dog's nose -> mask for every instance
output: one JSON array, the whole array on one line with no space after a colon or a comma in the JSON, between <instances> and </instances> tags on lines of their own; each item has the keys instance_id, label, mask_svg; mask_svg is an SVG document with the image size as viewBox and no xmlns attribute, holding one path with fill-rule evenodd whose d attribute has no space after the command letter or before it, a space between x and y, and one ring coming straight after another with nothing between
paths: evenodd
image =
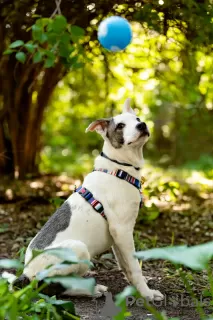
<instances>
[{"instance_id":1,"label":"dog's nose","mask_svg":"<svg viewBox=\"0 0 213 320\"><path fill-rule=\"evenodd\" d=\"M140 123L136 125L136 128L141 131L143 131L147 129L147 126L145 122L140 122Z\"/></svg>"}]
</instances>

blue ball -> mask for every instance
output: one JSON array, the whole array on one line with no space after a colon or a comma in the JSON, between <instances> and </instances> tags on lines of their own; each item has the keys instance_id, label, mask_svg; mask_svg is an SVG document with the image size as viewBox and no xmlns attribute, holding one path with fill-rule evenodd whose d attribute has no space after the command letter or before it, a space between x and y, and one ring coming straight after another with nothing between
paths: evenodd
<instances>
[{"instance_id":1,"label":"blue ball","mask_svg":"<svg viewBox=\"0 0 213 320\"><path fill-rule=\"evenodd\" d=\"M107 49L114 52L122 50L126 48L130 43L132 39L132 32L131 27L128 21L125 19L121 17L117 16L114 16L107 18L101 22L98 28L98 39L102 46Z\"/></svg>"}]
</instances>

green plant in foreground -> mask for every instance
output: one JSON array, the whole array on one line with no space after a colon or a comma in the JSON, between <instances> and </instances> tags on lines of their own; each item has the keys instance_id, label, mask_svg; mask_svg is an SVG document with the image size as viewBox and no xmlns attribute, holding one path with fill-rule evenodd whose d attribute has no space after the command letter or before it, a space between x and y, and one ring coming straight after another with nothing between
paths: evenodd
<instances>
[{"instance_id":1,"label":"green plant in foreground","mask_svg":"<svg viewBox=\"0 0 213 320\"><path fill-rule=\"evenodd\" d=\"M211 303L213 303L213 278L209 263L213 255L213 241L208 243L194 246L190 247L184 246L169 247L161 248L156 248L144 251L140 251L134 254L136 258L143 260L155 260L160 259L167 260L173 263L177 267L182 265L196 271L206 270L208 274L208 278L210 287L209 295L211 298ZM181 270L180 275L187 291L190 295L192 299L195 304L196 309L201 319L207 319L211 320L213 318L206 318L204 309L202 305L196 296L192 288L189 280L185 272ZM156 310L154 315L156 319L167 319L166 317L162 316L163 315ZM144 306L149 308L149 304Z\"/></svg>"},{"instance_id":2,"label":"green plant in foreground","mask_svg":"<svg viewBox=\"0 0 213 320\"><path fill-rule=\"evenodd\" d=\"M17 319L45 319L49 320L56 319L80 319L75 313L74 304L70 301L59 300L54 296L50 297L40 292L50 283L60 283L65 289L73 288L78 289L83 288L92 293L94 289L95 279L88 279L72 276L56 276L48 277L49 273L56 269L65 268L67 264L78 263L88 263L91 267L91 262L87 261L78 260L72 250L68 248L54 248L46 250L47 254L54 255L61 259L62 263L50 267L38 273L36 279L32 281L29 285L22 289L18 290L14 288L11 290L7 282L4 278L0 278L0 319L16 320ZM210 269L209 262L213 255L213 242L191 247L184 246L168 247L148 250L135 253L136 257L142 260L155 259L163 259L168 260L173 263L178 267L182 265L197 271L206 270L208 275L210 289L208 293L213 302L213 280L212 273ZM126 302L126 298L133 295L140 297L133 287L126 287L123 292L116 296L116 305L121 307L121 312L112 319L115 320L123 320L132 314L127 309ZM185 272L181 270L180 275L189 294L194 302L201 319L211 320L213 318L206 318L203 307L194 293L189 280ZM8 269L13 268L19 270L24 267L19 260L0 259L0 268ZM144 299L144 307L158 320L169 320L164 312L158 312L156 308ZM43 251L34 250L32 259L43 253ZM178 318L170 318L170 320L178 320ZM38 281L43 280L41 285Z\"/></svg>"},{"instance_id":3,"label":"green plant in foreground","mask_svg":"<svg viewBox=\"0 0 213 320\"><path fill-rule=\"evenodd\" d=\"M36 279L24 288L19 290L15 288L11 289L5 278L0 278L0 319L16 320L17 319L45 319L49 320L54 319L80 319L75 312L74 304L70 301L59 300L54 296L50 297L41 293L42 290L50 283L60 283L65 289L73 288L78 289L83 288L92 293L95 285L95 280L92 278L88 279L72 276L58 276L48 277L49 272L67 267L68 264L77 263L87 263L91 265L89 261L78 260L72 250L68 248L58 248L46 250L44 251L48 254L55 255L63 261L62 263L50 267L38 273ZM23 269L23 264L17 260L1 259L0 262L0 268L8 269L15 268L18 270ZM35 250L33 252L33 256L31 260L44 252ZM43 280L42 284L39 283L40 280Z\"/></svg>"}]
</instances>

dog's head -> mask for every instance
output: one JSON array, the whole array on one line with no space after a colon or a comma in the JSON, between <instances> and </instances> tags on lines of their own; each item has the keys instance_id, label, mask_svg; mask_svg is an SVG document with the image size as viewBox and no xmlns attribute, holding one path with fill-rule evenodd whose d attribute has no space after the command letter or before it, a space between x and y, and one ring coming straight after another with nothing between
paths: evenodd
<instances>
[{"instance_id":1,"label":"dog's head","mask_svg":"<svg viewBox=\"0 0 213 320\"><path fill-rule=\"evenodd\" d=\"M124 104L123 110L122 114L120 114L112 118L106 119L100 119L92 122L86 130L86 132L91 131L96 131L102 136L105 141L110 143L115 149L126 148L127 146L136 147L141 147L145 144L148 139L150 135L148 128L145 122L142 122L140 118L138 118L133 110L130 105L130 99L127 99Z\"/></svg>"}]
</instances>

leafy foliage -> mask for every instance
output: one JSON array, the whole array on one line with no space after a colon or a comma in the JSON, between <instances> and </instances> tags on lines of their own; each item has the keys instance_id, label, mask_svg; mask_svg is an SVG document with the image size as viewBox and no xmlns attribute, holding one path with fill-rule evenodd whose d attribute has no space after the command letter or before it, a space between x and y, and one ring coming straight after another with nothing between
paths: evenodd
<instances>
[{"instance_id":1,"label":"leafy foliage","mask_svg":"<svg viewBox=\"0 0 213 320\"><path fill-rule=\"evenodd\" d=\"M75 278L70 277L70 278L62 276L56 276L54 277L49 277L45 279L45 282L48 283L60 283L64 286L62 287L69 289L69 288L78 289L84 289L88 291L90 293L94 293L95 279L92 278L88 279L84 279L75 277Z\"/></svg>"},{"instance_id":2,"label":"leafy foliage","mask_svg":"<svg viewBox=\"0 0 213 320\"><path fill-rule=\"evenodd\" d=\"M170 261L176 264L184 265L194 270L202 270L207 269L209 262L213 255L213 243L210 243L199 245L192 247L180 246L176 247L172 247L152 249L146 251L142 251L135 254L136 257L144 260L153 259L165 259Z\"/></svg>"},{"instance_id":3,"label":"leafy foliage","mask_svg":"<svg viewBox=\"0 0 213 320\"><path fill-rule=\"evenodd\" d=\"M135 257L145 260L152 259L162 259L168 260L177 266L183 265L197 271L204 270L208 271L208 278L210 287L210 291L205 293L211 298L211 304L213 300L213 280L212 273L210 267L210 261L213 255L213 242L208 243L190 247L184 246L179 246L163 248L158 248L139 252L135 253ZM189 278L187 276L186 272L182 271L182 268L179 269L179 274L182 279L186 289L190 295L192 299L195 304L195 307L201 319L212 319L210 318L206 318L204 309L202 303L198 299L192 289ZM157 319L167 319L154 308L151 307L153 313ZM145 306L149 309L150 306L145 303Z\"/></svg>"},{"instance_id":4,"label":"leafy foliage","mask_svg":"<svg viewBox=\"0 0 213 320\"><path fill-rule=\"evenodd\" d=\"M31 28L32 32L32 40L25 43L21 40L17 40L13 42L9 45L9 49L7 49L3 54L10 54L17 51L16 58L19 62L24 63L27 58L27 54L32 59L33 63L37 63L44 62L44 68L49 68L54 67L55 63L59 59L69 68L77 68L81 66L80 61L81 57L80 52L83 52L81 47L80 41L84 36L84 29L77 26L72 26L67 23L67 19L62 15L56 15L54 19L46 18L41 18L37 19L35 24L33 24Z\"/></svg>"},{"instance_id":5,"label":"leafy foliage","mask_svg":"<svg viewBox=\"0 0 213 320\"><path fill-rule=\"evenodd\" d=\"M95 281L93 278L89 279L83 279L79 277L69 276L62 276L48 277L48 271L57 268L61 268L65 267L69 264L80 262L69 248L56 249L49 249L48 253L59 257L62 261L66 261L66 265L62 263L44 270L37 275L37 278L24 288L19 290L13 288L12 292L5 278L0 278L0 301L1 307L0 314L0 318L5 319L15 320L19 318L23 319L27 319L31 318L36 319L80 319L75 313L75 309L73 303L70 301L57 300L55 296L51 297L40 293L49 283L60 283L65 288L83 289L92 293L94 290ZM0 268L15 268L19 269L23 266L18 260L0 259ZM44 251L35 251L32 260ZM44 280L43 284L39 286L39 280ZM84 261L84 263L88 263L91 265L89 261Z\"/></svg>"},{"instance_id":6,"label":"leafy foliage","mask_svg":"<svg viewBox=\"0 0 213 320\"><path fill-rule=\"evenodd\" d=\"M70 301L57 300L55 296L49 297L43 294L39 293L40 288L36 288L38 282L34 281L31 284L20 290L16 290L12 292L9 289L7 281L3 279L0 279L0 304L1 302L0 317L3 319L11 319L9 320L23 319L80 319L75 313L74 304Z\"/></svg>"},{"instance_id":7,"label":"leafy foliage","mask_svg":"<svg viewBox=\"0 0 213 320\"><path fill-rule=\"evenodd\" d=\"M99 47L97 41L90 41L90 48L86 52L87 57L92 60L92 65L87 62L83 69L76 70L75 74L70 73L59 84L55 91L46 114L51 116L46 117L43 125L44 139L44 146L41 156L41 170L50 171L63 171L63 167L72 174L90 169L89 159L101 149L101 140L96 133L85 134L85 129L93 119L115 115L121 111L121 106L126 97L132 97L133 106L138 116L147 123L151 131L151 138L146 146L145 155L164 167L182 165L191 161L195 170L202 152L204 157L212 159L212 127L211 122L213 89L211 84L212 54L204 47L190 46L182 29L172 24L168 26L166 34L149 31L145 26L135 22L132 24L134 35L133 42L125 52L113 54L106 52ZM52 135L53 128L57 135Z\"/></svg>"},{"instance_id":8,"label":"leafy foliage","mask_svg":"<svg viewBox=\"0 0 213 320\"><path fill-rule=\"evenodd\" d=\"M10 74L8 85L10 92L14 90L15 101L8 102L5 86L0 94L2 95L0 110L4 110L0 138L3 157L1 166L5 172L18 168L20 178L37 170L39 158L41 159L40 168L46 171L60 171L64 168L73 173L72 165L67 164L66 157L70 157L69 162L75 162L81 153L81 159L74 169L78 175L81 170L89 168L88 159L100 143L97 137L91 138L79 139L89 121L100 116L110 116L120 110L120 106L116 106L118 101L122 101L128 96L134 96L134 106L139 115L148 122L152 132L152 143L147 144L147 152L152 159L160 159L161 165L178 165L197 160L201 152L198 146L202 146L202 153L212 158L212 128L211 124L213 88L211 79L212 69L212 20L213 14L211 1L157 1L141 3L133 1L106 1L95 1L89 4L74 1L72 6L65 0L56 11L55 2L45 4L41 0L37 2L29 1L28 7L16 0L11 6L4 5L1 13L3 33L1 56L2 66L2 83L5 74ZM134 35L133 43L124 52L114 54L102 49L97 41L96 33L99 22L109 14L124 15L132 24ZM24 126L8 125L6 115L11 115L13 110L18 110L12 121L25 120ZM48 116L43 124L44 138L41 142L40 131L45 108ZM22 84L13 88L13 71L16 70L16 80ZM18 149L23 149L22 158L15 154L11 159L10 153L16 153ZM42 158L36 156L43 143ZM58 86L52 100L50 99L57 82ZM34 138L36 143L32 146L28 142ZM21 145L14 145L16 141L22 141ZM20 127L26 127L25 135ZM14 132L7 132L11 126ZM72 71L65 79L68 70ZM46 109L48 103L50 110ZM33 138L32 132L36 132ZM9 144L5 143L9 138ZM8 145L12 146L10 151Z\"/></svg>"},{"instance_id":9,"label":"leafy foliage","mask_svg":"<svg viewBox=\"0 0 213 320\"><path fill-rule=\"evenodd\" d=\"M22 264L17 260L5 259L1 259L0 262L0 268L10 269L11 268L22 268Z\"/></svg>"},{"instance_id":10,"label":"leafy foliage","mask_svg":"<svg viewBox=\"0 0 213 320\"><path fill-rule=\"evenodd\" d=\"M120 307L121 307L121 312L117 315L113 317L113 320L122 320L127 319L125 318L132 315L130 314L132 313L128 312L126 304L126 298L130 296L135 296L137 292L135 288L131 286L127 286L120 294L116 295L116 297L115 304Z\"/></svg>"}]
</instances>

